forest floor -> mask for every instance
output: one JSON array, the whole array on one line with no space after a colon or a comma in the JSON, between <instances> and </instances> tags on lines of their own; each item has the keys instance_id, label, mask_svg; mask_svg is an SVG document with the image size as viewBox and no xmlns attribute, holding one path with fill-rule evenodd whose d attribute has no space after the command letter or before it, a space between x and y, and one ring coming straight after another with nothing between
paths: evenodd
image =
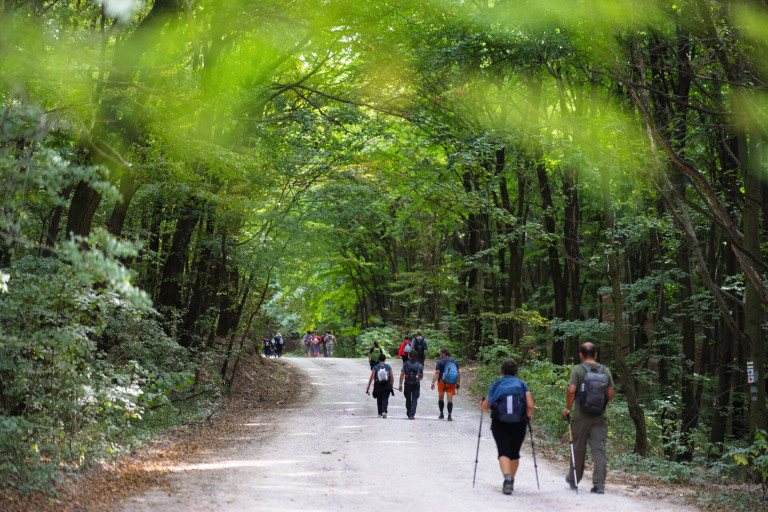
<instances>
[{"instance_id":1,"label":"forest floor","mask_svg":"<svg viewBox=\"0 0 768 512\"><path fill-rule=\"evenodd\" d=\"M259 417L272 415L289 403L295 407L308 399L306 376L295 366L279 360L261 358L257 355L251 355L241 363L232 394L224 400L209 420L167 432L162 438L148 443L143 448L112 462L106 462L76 476L69 477L59 485L57 498L35 493L28 496L0 495L0 510L7 512L37 511L77 512L92 511L97 512L119 509L124 502L149 490L169 489L169 468L178 467L193 458L199 458L201 454L215 451L234 437L274 436L276 433L268 430L254 431L253 426ZM612 491L678 506L693 505L697 496L724 494L736 488L671 484L652 477L626 473L610 468L609 483ZM553 449L547 449L548 443L537 443L537 455L545 459L547 464L567 470L562 454ZM754 511L768 510L768 503L759 499L759 492L755 492ZM472 375L470 367L462 370L463 388L468 389ZM711 511L732 510L732 504L719 509L714 506L705 509ZM424 379L430 379L431 371Z\"/></svg>"},{"instance_id":2,"label":"forest floor","mask_svg":"<svg viewBox=\"0 0 768 512\"><path fill-rule=\"evenodd\" d=\"M215 449L227 435L252 435L252 429L246 425L257 415L279 410L286 402L299 400L303 376L294 366L282 365L288 371L286 379L275 380L275 366L280 362L251 354L241 360L231 394L223 399L218 408L208 420L169 431L159 439L148 442L143 448L113 461L106 461L79 474L65 478L57 487L57 497L36 493L26 496L0 493L0 511L7 512L99 512L113 511L127 498L154 488L166 488L168 484L168 467L179 465L192 456Z\"/></svg>"}]
</instances>

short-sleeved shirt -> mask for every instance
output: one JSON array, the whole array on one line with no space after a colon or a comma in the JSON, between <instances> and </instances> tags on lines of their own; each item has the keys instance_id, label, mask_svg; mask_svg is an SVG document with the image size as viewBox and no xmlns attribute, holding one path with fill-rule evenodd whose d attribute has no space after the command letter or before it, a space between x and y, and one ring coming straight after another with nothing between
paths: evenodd
<instances>
[{"instance_id":1,"label":"short-sleeved shirt","mask_svg":"<svg viewBox=\"0 0 768 512\"><path fill-rule=\"evenodd\" d=\"M600 415L585 413L581 411L578 399L578 395L581 384L586 374L585 368L580 364L572 368L568 385L576 386L576 396L571 413L573 421L576 421L585 417L595 417ZM607 366L604 366L604 372L608 379L608 387L614 387L614 382L610 371ZM600 364L598 363L586 362L585 365L591 368L599 368Z\"/></svg>"},{"instance_id":2,"label":"short-sleeved shirt","mask_svg":"<svg viewBox=\"0 0 768 512\"><path fill-rule=\"evenodd\" d=\"M374 384L379 384L381 386L382 382L378 380L377 375L379 370L382 366L386 369L388 376L392 369L391 366L385 363L379 363L375 365L374 365L373 369L372 369L374 373Z\"/></svg>"},{"instance_id":3,"label":"short-sleeved shirt","mask_svg":"<svg viewBox=\"0 0 768 512\"><path fill-rule=\"evenodd\" d=\"M459 365L453 358L449 357L445 357L438 360L436 365L436 369L440 372L438 381L442 381L444 370L445 372L446 366L448 361L452 361L456 366L457 370L459 369Z\"/></svg>"}]
</instances>

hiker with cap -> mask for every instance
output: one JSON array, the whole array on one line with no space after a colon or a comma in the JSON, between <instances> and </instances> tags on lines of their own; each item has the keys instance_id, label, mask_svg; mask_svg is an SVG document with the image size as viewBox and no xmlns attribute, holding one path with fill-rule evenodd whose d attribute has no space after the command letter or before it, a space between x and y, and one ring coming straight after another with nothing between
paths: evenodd
<instances>
[{"instance_id":1,"label":"hiker with cap","mask_svg":"<svg viewBox=\"0 0 768 512\"><path fill-rule=\"evenodd\" d=\"M450 351L446 348L441 348L439 352L439 359L436 365L436 370L431 383L431 389L435 390L435 384L437 381L438 395L438 404L440 412L439 419L445 419L444 410L445 404L444 397L447 393L447 421L452 421L453 401L453 397L459 392L461 376L458 365L454 359L450 357Z\"/></svg>"},{"instance_id":2,"label":"hiker with cap","mask_svg":"<svg viewBox=\"0 0 768 512\"><path fill-rule=\"evenodd\" d=\"M579 349L580 364L572 368L566 395L566 406L562 413L564 419L571 422L574 461L566 478L571 489L577 489L584 471L587 443L589 443L593 462L592 493L603 494L605 490L605 482L607 470L606 442L607 438L607 418L605 413L608 403L614 398L614 384L610 370L603 365L597 362L597 349L593 343L587 342L581 345Z\"/></svg>"},{"instance_id":3,"label":"hiker with cap","mask_svg":"<svg viewBox=\"0 0 768 512\"><path fill-rule=\"evenodd\" d=\"M379 417L386 418L387 416L388 403L390 394L394 395L393 385L394 380L391 366L385 363L386 359L386 355L382 354L378 357L379 362L372 368L367 388L366 393L370 392L371 383L373 383L373 392L372 396L377 400L377 408Z\"/></svg>"},{"instance_id":4,"label":"hiker with cap","mask_svg":"<svg viewBox=\"0 0 768 512\"><path fill-rule=\"evenodd\" d=\"M505 494L511 494L514 489L514 479L519 466L520 451L525 435L527 426L533 415L534 405L530 391L525 383L517 377L518 363L512 357L503 361L501 367L502 377L492 383L486 396L481 403L482 410L491 412L491 430L496 443L499 465L504 478L501 491Z\"/></svg>"},{"instance_id":5,"label":"hiker with cap","mask_svg":"<svg viewBox=\"0 0 768 512\"><path fill-rule=\"evenodd\" d=\"M398 390L404 393L406 409L408 419L414 420L418 399L420 395L420 382L423 377L423 366L417 359L415 353L412 351L408 353L408 360L403 364L400 375Z\"/></svg>"}]
</instances>

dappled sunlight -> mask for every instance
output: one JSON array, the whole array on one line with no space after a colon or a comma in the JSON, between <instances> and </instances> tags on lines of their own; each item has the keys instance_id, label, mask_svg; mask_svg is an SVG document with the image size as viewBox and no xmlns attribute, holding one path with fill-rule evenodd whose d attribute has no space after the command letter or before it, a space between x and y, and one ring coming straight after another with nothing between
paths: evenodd
<instances>
[{"instance_id":1,"label":"dappled sunlight","mask_svg":"<svg viewBox=\"0 0 768 512\"><path fill-rule=\"evenodd\" d=\"M295 460L231 460L224 461L184 465L170 466L164 469L169 472L192 471L215 471L242 468L267 468L281 466L288 464L295 464L299 462Z\"/></svg>"}]
</instances>

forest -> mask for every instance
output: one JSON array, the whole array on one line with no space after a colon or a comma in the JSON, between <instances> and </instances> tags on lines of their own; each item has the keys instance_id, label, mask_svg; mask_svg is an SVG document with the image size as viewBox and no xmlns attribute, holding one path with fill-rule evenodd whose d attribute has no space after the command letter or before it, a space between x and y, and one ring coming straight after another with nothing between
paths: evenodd
<instances>
[{"instance_id":1,"label":"forest","mask_svg":"<svg viewBox=\"0 0 768 512\"><path fill-rule=\"evenodd\" d=\"M528 381L551 387L551 424L562 406L569 365L577 361L579 343L593 341L617 378L616 437L636 464L705 468L765 486L768 479L766 360L768 285L768 4L763 0L571 0L69 0L1 0L0 16L0 481L23 491L43 490L55 471L72 471L138 443L147 430L182 418L189 403L202 411L226 392L242 353L277 332L295 343L305 330L334 331L338 356L361 357L375 338L391 351L403 337L423 330L433 350L446 345L463 360L486 364L511 355L523 360Z\"/></svg>"}]
</instances>

